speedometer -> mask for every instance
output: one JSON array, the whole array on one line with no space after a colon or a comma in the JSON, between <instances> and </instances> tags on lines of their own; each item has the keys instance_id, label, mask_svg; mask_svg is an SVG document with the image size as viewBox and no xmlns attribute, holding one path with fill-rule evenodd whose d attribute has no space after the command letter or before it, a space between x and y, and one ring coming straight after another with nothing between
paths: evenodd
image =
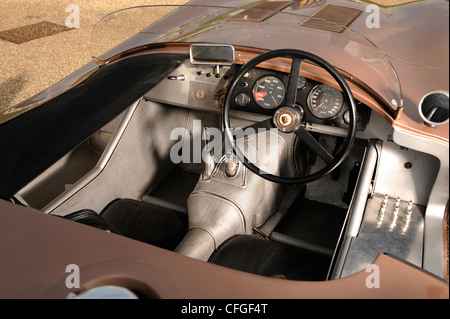
<instances>
[{"instance_id":1,"label":"speedometer","mask_svg":"<svg viewBox=\"0 0 450 319\"><path fill-rule=\"evenodd\" d=\"M331 87L324 84L321 84L314 87L310 92L308 98L308 108L311 113L316 117L322 119L327 119L335 117L341 110L343 106L343 97L341 91Z\"/></svg>"},{"instance_id":2,"label":"speedometer","mask_svg":"<svg viewBox=\"0 0 450 319\"><path fill-rule=\"evenodd\" d=\"M285 87L282 81L278 78L274 76L264 76L256 82L253 88L253 96L256 103L259 106L266 109L272 109L276 108L281 105L284 99L285 95Z\"/></svg>"}]
</instances>

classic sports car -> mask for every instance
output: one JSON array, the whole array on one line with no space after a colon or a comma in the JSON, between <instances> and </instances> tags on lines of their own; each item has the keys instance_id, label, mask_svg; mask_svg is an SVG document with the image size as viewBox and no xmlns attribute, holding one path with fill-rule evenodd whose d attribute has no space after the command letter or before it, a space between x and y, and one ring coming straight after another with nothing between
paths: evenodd
<instances>
[{"instance_id":1,"label":"classic sports car","mask_svg":"<svg viewBox=\"0 0 450 319\"><path fill-rule=\"evenodd\" d=\"M48 90L0 114L0 298L348 298L448 298L449 106L449 10L448 1L434 0L384 6L356 0L234 1L194 0L183 6L145 6L114 12L102 19L93 32L93 39L112 39L121 25L138 22L147 27ZM149 26L145 19L158 9L171 12ZM238 304L218 310L235 313L252 310Z\"/></svg>"}]
</instances>

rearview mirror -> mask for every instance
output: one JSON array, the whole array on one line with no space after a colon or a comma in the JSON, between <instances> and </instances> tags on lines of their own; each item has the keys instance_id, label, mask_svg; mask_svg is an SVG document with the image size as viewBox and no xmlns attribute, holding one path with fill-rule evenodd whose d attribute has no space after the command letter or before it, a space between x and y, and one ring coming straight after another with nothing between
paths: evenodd
<instances>
[{"instance_id":1,"label":"rearview mirror","mask_svg":"<svg viewBox=\"0 0 450 319\"><path fill-rule=\"evenodd\" d=\"M226 45L204 44L194 44L190 46L190 60L192 64L222 65L230 65L234 64L235 56L235 51L233 45Z\"/></svg>"}]
</instances>

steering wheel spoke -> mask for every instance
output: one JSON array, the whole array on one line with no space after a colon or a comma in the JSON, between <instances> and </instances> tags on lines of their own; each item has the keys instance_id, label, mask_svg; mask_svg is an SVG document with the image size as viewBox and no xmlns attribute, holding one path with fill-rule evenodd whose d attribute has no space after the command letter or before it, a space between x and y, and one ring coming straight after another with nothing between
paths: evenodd
<instances>
[{"instance_id":1,"label":"steering wheel spoke","mask_svg":"<svg viewBox=\"0 0 450 319\"><path fill-rule=\"evenodd\" d=\"M300 126L295 132L296 135L315 153L323 160L324 160L326 164L330 164L333 162L334 158L307 130L302 126Z\"/></svg>"},{"instance_id":2,"label":"steering wheel spoke","mask_svg":"<svg viewBox=\"0 0 450 319\"><path fill-rule=\"evenodd\" d=\"M297 57L293 57L292 60L291 69L287 90L286 97L285 101L284 106L295 107L297 94L297 90L299 79L300 74L300 70L303 59Z\"/></svg>"}]
</instances>

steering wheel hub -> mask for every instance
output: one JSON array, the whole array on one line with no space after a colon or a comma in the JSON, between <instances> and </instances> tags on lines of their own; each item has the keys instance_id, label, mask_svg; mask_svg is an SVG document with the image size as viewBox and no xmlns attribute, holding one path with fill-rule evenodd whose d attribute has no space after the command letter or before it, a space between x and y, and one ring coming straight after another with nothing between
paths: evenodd
<instances>
[{"instance_id":1,"label":"steering wheel hub","mask_svg":"<svg viewBox=\"0 0 450 319\"><path fill-rule=\"evenodd\" d=\"M300 125L303 113L297 109L289 107L281 107L275 112L274 117L274 124L276 128L283 132L291 132L297 129Z\"/></svg>"}]
</instances>

